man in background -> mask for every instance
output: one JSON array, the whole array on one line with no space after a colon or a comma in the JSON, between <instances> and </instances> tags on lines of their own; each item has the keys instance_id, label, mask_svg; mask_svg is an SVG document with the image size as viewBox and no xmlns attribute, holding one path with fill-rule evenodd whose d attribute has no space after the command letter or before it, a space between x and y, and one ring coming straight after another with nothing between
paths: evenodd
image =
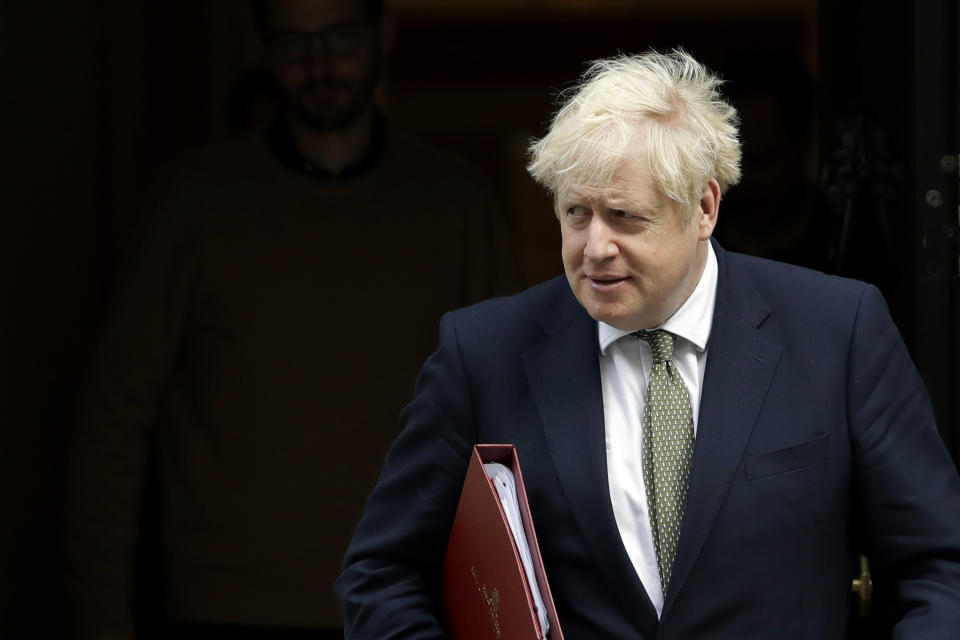
<instances>
[{"instance_id":1,"label":"man in background","mask_svg":"<svg viewBox=\"0 0 960 640\"><path fill-rule=\"evenodd\" d=\"M389 128L373 100L394 35L394 24L377 0L264 0L253 7L281 99L281 117L270 129L221 141L182 158L159 178L140 245L97 350L75 437L66 522L66 549L79 638L131 638L138 632L131 611L134 560L142 521L159 526L163 623L140 628L141 636L179 638L341 638L341 617L332 589L348 541L396 428L396 421L419 365L435 343L435 325L442 312L514 288L516 281L490 193L482 179L463 162ZM153 518L140 519L142 490L149 465L155 464L159 502Z\"/></svg>"}]
</instances>

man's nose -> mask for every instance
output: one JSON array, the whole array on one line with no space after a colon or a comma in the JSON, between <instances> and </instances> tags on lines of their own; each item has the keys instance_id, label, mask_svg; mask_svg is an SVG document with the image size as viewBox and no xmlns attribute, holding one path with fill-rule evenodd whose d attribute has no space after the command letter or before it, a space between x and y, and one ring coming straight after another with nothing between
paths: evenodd
<instances>
[{"instance_id":1,"label":"man's nose","mask_svg":"<svg viewBox=\"0 0 960 640\"><path fill-rule=\"evenodd\" d=\"M593 216L585 230L586 236L584 248L584 257L592 261L600 261L614 257L620 252L616 241L616 237L612 230L603 220L600 216Z\"/></svg>"},{"instance_id":2,"label":"man's nose","mask_svg":"<svg viewBox=\"0 0 960 640\"><path fill-rule=\"evenodd\" d=\"M328 52L322 38L317 34L309 38L306 45L305 58L307 67L312 75L316 77L324 77L330 74L333 68L334 62L334 58Z\"/></svg>"}]
</instances>

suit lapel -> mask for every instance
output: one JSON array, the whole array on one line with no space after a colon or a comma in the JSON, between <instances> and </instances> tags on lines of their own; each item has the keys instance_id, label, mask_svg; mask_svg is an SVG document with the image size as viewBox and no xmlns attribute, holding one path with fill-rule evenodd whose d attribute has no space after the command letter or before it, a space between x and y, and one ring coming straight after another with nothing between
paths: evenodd
<instances>
[{"instance_id":1,"label":"suit lapel","mask_svg":"<svg viewBox=\"0 0 960 640\"><path fill-rule=\"evenodd\" d=\"M545 316L541 324L546 334L544 344L522 355L526 373L543 426L548 447L567 501L591 552L614 592L619 597L626 613L647 637L653 637L657 624L656 613L634 569L621 541L609 499L604 428L603 405L598 362L598 340L596 324L569 293L562 312Z\"/></svg>"},{"instance_id":2,"label":"suit lapel","mask_svg":"<svg viewBox=\"0 0 960 640\"><path fill-rule=\"evenodd\" d=\"M757 293L747 284L748 280L743 274L732 275L727 254L715 244L719 266L718 290L702 392L696 441L686 508L675 564L661 619L665 618L691 570L716 517L738 466L779 360L781 348L756 330L769 314L769 310Z\"/></svg>"}]
</instances>

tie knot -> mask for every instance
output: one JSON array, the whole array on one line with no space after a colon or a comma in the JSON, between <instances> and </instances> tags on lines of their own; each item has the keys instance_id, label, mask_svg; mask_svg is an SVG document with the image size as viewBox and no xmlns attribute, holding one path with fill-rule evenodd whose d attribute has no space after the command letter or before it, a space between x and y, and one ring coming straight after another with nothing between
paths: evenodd
<instances>
[{"instance_id":1,"label":"tie knot","mask_svg":"<svg viewBox=\"0 0 960 640\"><path fill-rule=\"evenodd\" d=\"M657 363L669 360L672 356L674 346L675 336L665 330L660 329L653 331L637 331L631 334L648 342L651 348L654 363Z\"/></svg>"}]
</instances>

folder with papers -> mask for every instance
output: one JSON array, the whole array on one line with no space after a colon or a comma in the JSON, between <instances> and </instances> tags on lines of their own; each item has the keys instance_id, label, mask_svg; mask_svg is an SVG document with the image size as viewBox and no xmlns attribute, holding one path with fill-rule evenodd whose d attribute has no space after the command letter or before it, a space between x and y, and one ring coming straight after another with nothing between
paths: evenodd
<instances>
[{"instance_id":1,"label":"folder with papers","mask_svg":"<svg viewBox=\"0 0 960 640\"><path fill-rule=\"evenodd\" d=\"M542 562L517 456L514 446L487 444L474 447L448 543L443 570L443 598L448 629L455 640L563 640Z\"/></svg>"}]
</instances>

